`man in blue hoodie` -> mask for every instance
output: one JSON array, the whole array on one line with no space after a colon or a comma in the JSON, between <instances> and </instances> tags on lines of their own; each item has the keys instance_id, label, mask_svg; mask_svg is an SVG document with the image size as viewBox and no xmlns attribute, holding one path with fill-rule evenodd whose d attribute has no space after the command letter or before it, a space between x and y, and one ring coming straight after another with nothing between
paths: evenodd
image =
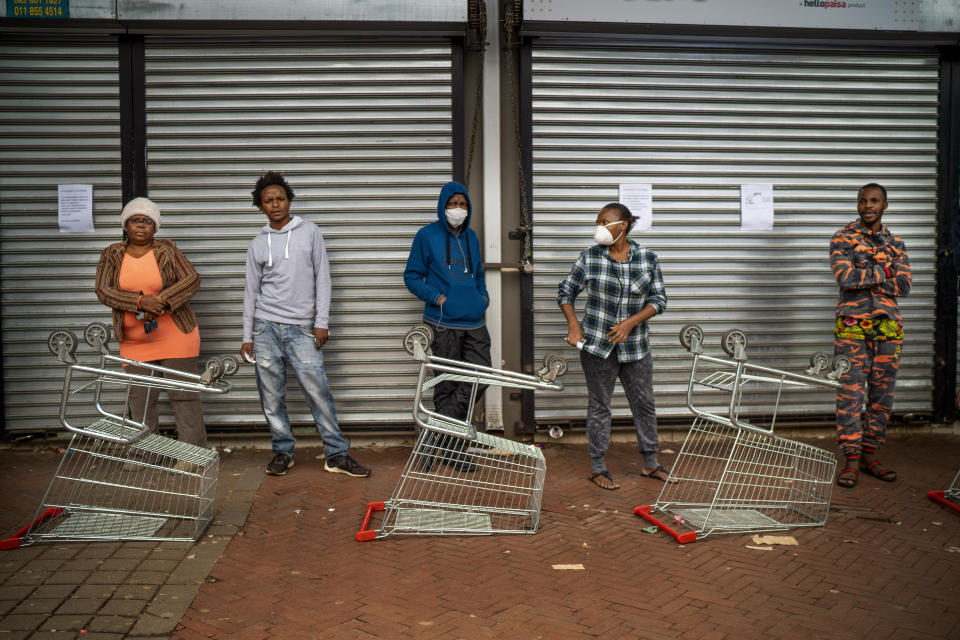
<instances>
[{"instance_id":1,"label":"man in blue hoodie","mask_svg":"<svg viewBox=\"0 0 960 640\"><path fill-rule=\"evenodd\" d=\"M420 229L414 238L404 274L404 281L408 289L425 303L423 319L434 329L434 339L430 349L435 356L487 366L491 365L489 334L485 326L484 313L489 303L489 295L486 289L479 242L476 233L469 227L472 209L466 188L458 182L448 182L442 188L438 199L437 220ZM467 420L472 383L444 381L434 387L433 402L437 412L458 420ZM449 462L472 471L472 465L462 456L454 456ZM466 442L449 443L458 447ZM485 387L478 388L478 396Z\"/></svg>"},{"instance_id":2,"label":"man in blue hoodie","mask_svg":"<svg viewBox=\"0 0 960 640\"><path fill-rule=\"evenodd\" d=\"M294 464L294 440L286 407L286 360L291 364L309 406L324 445L326 471L367 478L371 471L350 458L348 445L339 428L332 395L324 369L321 347L327 342L331 284L329 265L321 232L315 224L289 213L294 192L280 173L268 172L258 180L252 193L254 204L268 217L268 223L251 243L247 251L241 356L255 365L259 393L263 411L270 429L274 456L265 472L270 475L284 475Z\"/></svg>"}]
</instances>

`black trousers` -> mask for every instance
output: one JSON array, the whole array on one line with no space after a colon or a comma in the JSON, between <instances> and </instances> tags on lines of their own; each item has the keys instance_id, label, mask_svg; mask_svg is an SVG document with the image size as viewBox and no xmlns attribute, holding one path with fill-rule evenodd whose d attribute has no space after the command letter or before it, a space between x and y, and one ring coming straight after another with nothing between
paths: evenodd
<instances>
[{"instance_id":1,"label":"black trousers","mask_svg":"<svg viewBox=\"0 0 960 640\"><path fill-rule=\"evenodd\" d=\"M431 345L431 349L434 356L491 367L490 344L490 336L485 326L474 329L454 329L430 325L434 332L434 339ZM458 420L468 420L467 412L473 387L472 383L453 381L445 381L434 386L433 402L436 412ZM488 385L479 385L476 394L478 400Z\"/></svg>"}]
</instances>

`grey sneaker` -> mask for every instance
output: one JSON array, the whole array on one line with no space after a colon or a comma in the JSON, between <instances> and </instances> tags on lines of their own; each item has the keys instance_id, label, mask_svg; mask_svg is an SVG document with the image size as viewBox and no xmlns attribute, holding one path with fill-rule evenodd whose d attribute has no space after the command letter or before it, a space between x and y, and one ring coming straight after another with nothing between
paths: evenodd
<instances>
[{"instance_id":1,"label":"grey sneaker","mask_svg":"<svg viewBox=\"0 0 960 640\"><path fill-rule=\"evenodd\" d=\"M324 470L333 473L340 473L355 477L364 478L370 476L371 470L361 465L352 459L349 454L342 454L342 455L326 460L324 466Z\"/></svg>"},{"instance_id":2,"label":"grey sneaker","mask_svg":"<svg viewBox=\"0 0 960 640\"><path fill-rule=\"evenodd\" d=\"M294 466L294 461L292 456L278 452L267 466L266 471L266 475L279 476L284 475L290 468Z\"/></svg>"}]
</instances>

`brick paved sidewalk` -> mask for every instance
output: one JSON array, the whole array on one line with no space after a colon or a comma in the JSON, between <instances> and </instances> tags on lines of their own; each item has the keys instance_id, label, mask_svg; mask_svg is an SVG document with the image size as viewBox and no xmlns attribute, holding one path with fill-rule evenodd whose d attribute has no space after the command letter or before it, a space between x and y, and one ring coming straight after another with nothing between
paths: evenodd
<instances>
[{"instance_id":1,"label":"brick paved sidewalk","mask_svg":"<svg viewBox=\"0 0 960 640\"><path fill-rule=\"evenodd\" d=\"M530 536L446 537L395 537L361 544L353 541L367 501L388 498L410 450L360 451L356 457L374 468L374 477L364 481L322 473L320 462L299 454L297 467L286 477L266 479L242 535L234 538L172 637L177 639L352 638L749 638L960 638L960 516L925 499L927 490L946 487L960 463L960 439L953 437L916 437L892 443L887 458L903 479L891 485L866 476L855 490L837 491L829 523L824 527L792 530L800 546L752 551L750 535L715 536L681 547L666 535L641 533L646 523L632 514L634 506L654 502L662 485L639 475L638 458L626 444L613 447L607 464L624 487L607 493L588 483L588 459L582 446L547 446L548 470L540 533ZM551 565L583 563L584 570L556 571Z\"/></svg>"},{"instance_id":2,"label":"brick paved sidewalk","mask_svg":"<svg viewBox=\"0 0 960 640\"><path fill-rule=\"evenodd\" d=\"M168 542L82 543L38 544L0 554L0 640L83 638L89 640L111 640L127 637L168 639L232 537L242 528L263 477L259 452L242 452L224 456L219 473L214 521L197 543ZM0 502L0 536L5 537L32 519L59 461L60 453L45 450L32 452L3 451L0 475L5 497Z\"/></svg>"},{"instance_id":3,"label":"brick paved sidewalk","mask_svg":"<svg viewBox=\"0 0 960 640\"><path fill-rule=\"evenodd\" d=\"M367 543L354 542L367 501L388 499L410 448L357 450L354 457L375 470L371 479L359 480L323 472L316 450L299 450L296 467L285 477L263 479L267 451L225 454L218 495L239 532L215 526L200 543L43 545L0 554L0 638L74 638L169 637L180 640L270 638L692 638L960 638L960 516L925 499L927 490L945 488L960 465L960 437L927 435L893 440L884 459L902 475L891 485L865 476L854 491L836 489L828 525L790 531L800 545L753 551L749 535L714 536L682 547L666 535L641 533L646 522L631 514L634 506L655 501L662 484L639 476L639 460L629 445L615 445L608 456L608 466L624 487L607 493L587 482L589 467L584 446L546 445L548 469L540 532L533 536L439 537L394 537ZM27 500L23 477L43 476L28 518L40 497L57 458L49 453L15 454L0 467L0 477L18 500ZM0 510L0 526L7 533L26 520L5 505ZM188 556L226 543L226 550L204 555L187 581ZM251 488L262 482L244 525ZM583 564L584 570L554 570L554 564ZM111 564L126 558L137 564L117 569ZM164 583L137 582L138 574ZM661 461L669 468L674 456L664 454Z\"/></svg>"}]
</instances>

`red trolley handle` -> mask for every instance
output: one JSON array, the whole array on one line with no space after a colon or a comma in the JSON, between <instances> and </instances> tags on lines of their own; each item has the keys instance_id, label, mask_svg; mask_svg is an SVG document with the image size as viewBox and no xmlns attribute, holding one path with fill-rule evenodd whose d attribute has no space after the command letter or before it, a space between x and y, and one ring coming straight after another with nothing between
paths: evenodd
<instances>
[{"instance_id":1,"label":"red trolley handle","mask_svg":"<svg viewBox=\"0 0 960 640\"><path fill-rule=\"evenodd\" d=\"M643 518L656 525L661 529L665 531L670 535L675 538L678 543L683 544L691 543L696 541L696 532L692 531L684 532L678 532L667 524L659 520L652 515L652 510L650 505L637 506L634 510L634 514Z\"/></svg>"},{"instance_id":2,"label":"red trolley handle","mask_svg":"<svg viewBox=\"0 0 960 640\"><path fill-rule=\"evenodd\" d=\"M932 500L955 511L960 512L960 506L948 500L945 496L945 491L939 490L941 491L931 491L927 493L927 497Z\"/></svg>"},{"instance_id":3,"label":"red trolley handle","mask_svg":"<svg viewBox=\"0 0 960 640\"><path fill-rule=\"evenodd\" d=\"M385 502L380 501L378 502L368 502L366 513L362 523L360 531L358 531L355 537L358 542L362 542L375 540L376 536L376 531L368 528L373 511L381 511L385 510Z\"/></svg>"},{"instance_id":4,"label":"red trolley handle","mask_svg":"<svg viewBox=\"0 0 960 640\"><path fill-rule=\"evenodd\" d=\"M0 540L0 550L7 550L16 549L21 547L21 539L31 528L35 527L44 520L60 515L64 510L59 507L49 507L31 523L23 527L15 533L9 538Z\"/></svg>"}]
</instances>

